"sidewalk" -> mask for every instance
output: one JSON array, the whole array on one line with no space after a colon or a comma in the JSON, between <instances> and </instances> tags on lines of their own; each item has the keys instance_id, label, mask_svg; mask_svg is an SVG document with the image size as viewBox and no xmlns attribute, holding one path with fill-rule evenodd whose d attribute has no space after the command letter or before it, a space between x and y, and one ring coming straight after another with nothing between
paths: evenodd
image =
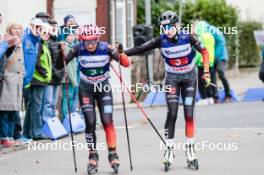
<instances>
[{"instance_id":1,"label":"sidewalk","mask_svg":"<svg viewBox=\"0 0 264 175\"><path fill-rule=\"evenodd\" d=\"M234 70L228 70L227 73L228 80L230 84L231 89L233 89L238 96L240 96L244 95L248 88L259 88L264 87L264 84L260 81L258 76L259 70L258 68L244 68L239 70L239 73ZM218 83L221 87L222 85L221 83L218 79Z\"/></svg>"}]
</instances>

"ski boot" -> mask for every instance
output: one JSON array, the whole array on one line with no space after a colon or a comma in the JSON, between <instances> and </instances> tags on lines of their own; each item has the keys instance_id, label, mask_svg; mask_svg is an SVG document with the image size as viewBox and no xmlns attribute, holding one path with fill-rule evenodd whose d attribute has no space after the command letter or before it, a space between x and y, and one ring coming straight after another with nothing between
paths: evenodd
<instances>
[{"instance_id":1,"label":"ski boot","mask_svg":"<svg viewBox=\"0 0 264 175\"><path fill-rule=\"evenodd\" d=\"M113 169L115 174L118 174L118 169L120 164L119 163L119 158L116 152L114 151L110 152L109 153L108 158L110 165Z\"/></svg>"},{"instance_id":2,"label":"ski boot","mask_svg":"<svg viewBox=\"0 0 264 175\"><path fill-rule=\"evenodd\" d=\"M197 170L199 169L198 161L195 155L195 153L194 144L186 144L186 151L187 163L188 167L192 169Z\"/></svg>"},{"instance_id":3,"label":"ski boot","mask_svg":"<svg viewBox=\"0 0 264 175\"><path fill-rule=\"evenodd\" d=\"M172 147L168 147L164 154L164 159L163 163L165 167L164 171L165 170L166 173L168 171L170 166L172 163L174 157L175 157L173 152L173 148Z\"/></svg>"},{"instance_id":4,"label":"ski boot","mask_svg":"<svg viewBox=\"0 0 264 175\"><path fill-rule=\"evenodd\" d=\"M97 153L98 152L93 152L89 154L89 161L87 170L89 175L92 175L97 173L98 169L98 163L99 157Z\"/></svg>"}]
</instances>

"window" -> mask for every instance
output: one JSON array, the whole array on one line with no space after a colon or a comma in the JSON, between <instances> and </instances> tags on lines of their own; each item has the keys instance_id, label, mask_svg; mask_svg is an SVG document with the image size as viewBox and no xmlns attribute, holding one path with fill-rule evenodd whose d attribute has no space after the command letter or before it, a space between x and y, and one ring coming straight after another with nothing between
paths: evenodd
<instances>
[{"instance_id":1,"label":"window","mask_svg":"<svg viewBox=\"0 0 264 175\"><path fill-rule=\"evenodd\" d=\"M134 25L134 4L133 0L127 0L127 47L132 47L133 45L133 35L132 28Z\"/></svg>"},{"instance_id":2,"label":"window","mask_svg":"<svg viewBox=\"0 0 264 175\"><path fill-rule=\"evenodd\" d=\"M116 30L115 23L115 15L116 17L115 12L115 0L111 0L110 3L110 14L111 30L110 41L113 45L115 42L115 37L116 39L115 30Z\"/></svg>"},{"instance_id":3,"label":"window","mask_svg":"<svg viewBox=\"0 0 264 175\"><path fill-rule=\"evenodd\" d=\"M126 30L126 6L125 4L126 0L116 0L116 25L115 23L116 29L116 41L120 42L125 46L127 45L126 40L127 33Z\"/></svg>"}]
</instances>

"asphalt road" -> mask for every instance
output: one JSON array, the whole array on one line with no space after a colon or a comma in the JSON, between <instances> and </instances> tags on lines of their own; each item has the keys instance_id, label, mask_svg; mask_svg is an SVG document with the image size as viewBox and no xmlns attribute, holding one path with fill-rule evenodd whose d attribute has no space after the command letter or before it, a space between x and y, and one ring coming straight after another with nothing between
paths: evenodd
<instances>
[{"instance_id":1,"label":"asphalt road","mask_svg":"<svg viewBox=\"0 0 264 175\"><path fill-rule=\"evenodd\" d=\"M117 129L118 149L121 164L120 169L120 175L125 175L129 174L142 175L178 174L183 175L246 175L250 174L259 175L263 175L262 163L264 160L264 102L256 102L252 103L238 103L217 105L205 106L198 106L196 110L196 117L197 129L196 142L200 144L204 143L204 149L197 151L200 167L199 171L194 171L187 168L185 154L180 144L185 142L184 131L184 122L182 112L180 109L176 130L175 144L180 148L175 151L175 159L169 173L164 173L162 164L163 156L163 152L160 147L161 145L159 138L148 124L144 124L143 117L136 108L132 108L128 109L129 126L129 131L131 142L132 156L134 171L130 172L126 138L122 110L115 111L114 116ZM38 144L38 150L33 150L32 146L30 150L24 150L8 154L0 157L0 174L7 175L74 175L72 152L68 150L52 150L51 146L45 145L48 150L43 150L43 144ZM86 175L86 166L88 154L86 150L80 148L81 143L85 143L83 134L75 135L75 139L78 143L79 147L77 151L77 155L78 175ZM166 117L166 107L156 107L154 108L146 108L147 113L162 134L164 122ZM107 151L102 149L100 153L99 170L98 175L108 174L113 174L107 160ZM105 141L104 130L98 129L98 141L103 149ZM59 145L65 145L70 142L69 137L61 140Z\"/></svg>"}]
</instances>

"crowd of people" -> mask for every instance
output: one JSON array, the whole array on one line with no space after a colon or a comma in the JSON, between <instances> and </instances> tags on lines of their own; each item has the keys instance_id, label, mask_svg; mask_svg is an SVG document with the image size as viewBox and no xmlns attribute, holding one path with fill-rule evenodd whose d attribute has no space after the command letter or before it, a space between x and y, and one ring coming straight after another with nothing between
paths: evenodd
<instances>
[{"instance_id":1,"label":"crowd of people","mask_svg":"<svg viewBox=\"0 0 264 175\"><path fill-rule=\"evenodd\" d=\"M31 20L26 28L18 23L9 23L5 33L0 35L0 63L1 67L0 102L0 130L1 146L8 147L15 145L28 143L34 140L46 139L41 130L44 124L49 118L53 118L56 114L58 99L58 94L60 87L62 87L61 112L62 114L60 118L63 122L68 113L68 109L65 91L66 91L64 75L63 58L77 42L76 35L72 26L77 26L74 16L69 15L64 18L64 25L59 29L66 29L68 32L59 33L57 22L46 13L40 12ZM70 111L75 112L78 110L78 88L79 80L78 65L75 57L66 67L69 80ZM21 123L20 112L22 109L22 99L24 99L25 113L24 124ZM60 42L65 42L66 48L62 50ZM2 14L0 17L0 25L2 20Z\"/></svg>"}]
</instances>

